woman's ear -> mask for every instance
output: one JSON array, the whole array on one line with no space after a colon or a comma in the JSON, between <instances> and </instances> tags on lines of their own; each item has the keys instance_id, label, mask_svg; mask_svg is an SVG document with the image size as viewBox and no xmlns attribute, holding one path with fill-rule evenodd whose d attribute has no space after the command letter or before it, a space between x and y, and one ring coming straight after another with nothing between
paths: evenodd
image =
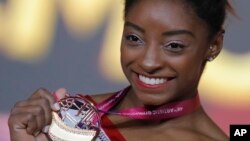
<instances>
[{"instance_id":1,"label":"woman's ear","mask_svg":"<svg viewBox=\"0 0 250 141\"><path fill-rule=\"evenodd\" d=\"M214 37L211 42L210 46L207 53L207 61L211 61L215 59L219 54L221 51L223 46L224 34L224 30L220 32L215 36Z\"/></svg>"}]
</instances>

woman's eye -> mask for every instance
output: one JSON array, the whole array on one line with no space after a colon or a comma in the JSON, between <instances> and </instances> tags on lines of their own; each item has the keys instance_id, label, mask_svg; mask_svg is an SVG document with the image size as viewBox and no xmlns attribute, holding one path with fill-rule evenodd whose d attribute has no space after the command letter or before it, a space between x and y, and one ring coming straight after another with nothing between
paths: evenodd
<instances>
[{"instance_id":1,"label":"woman's eye","mask_svg":"<svg viewBox=\"0 0 250 141\"><path fill-rule=\"evenodd\" d=\"M137 43L141 44L142 42L142 40L138 37L134 35L128 35L124 38L127 38L125 39L131 43L134 43L139 44Z\"/></svg>"},{"instance_id":2,"label":"woman's eye","mask_svg":"<svg viewBox=\"0 0 250 141\"><path fill-rule=\"evenodd\" d=\"M185 46L183 44L179 43L169 43L169 44L165 46L165 49L172 52L179 52L183 50Z\"/></svg>"}]
</instances>

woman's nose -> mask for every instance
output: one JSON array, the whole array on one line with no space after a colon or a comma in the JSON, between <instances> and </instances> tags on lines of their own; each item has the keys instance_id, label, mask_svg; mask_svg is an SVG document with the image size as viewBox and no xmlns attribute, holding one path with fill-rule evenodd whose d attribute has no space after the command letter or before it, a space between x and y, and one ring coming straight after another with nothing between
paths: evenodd
<instances>
[{"instance_id":1,"label":"woman's nose","mask_svg":"<svg viewBox=\"0 0 250 141\"><path fill-rule=\"evenodd\" d=\"M144 52L143 53L143 54L139 60L140 60L139 62L139 66L146 72L150 74L154 73L160 69L161 69L163 64L161 56L160 49L151 47L147 47L149 48L146 48Z\"/></svg>"}]
</instances>

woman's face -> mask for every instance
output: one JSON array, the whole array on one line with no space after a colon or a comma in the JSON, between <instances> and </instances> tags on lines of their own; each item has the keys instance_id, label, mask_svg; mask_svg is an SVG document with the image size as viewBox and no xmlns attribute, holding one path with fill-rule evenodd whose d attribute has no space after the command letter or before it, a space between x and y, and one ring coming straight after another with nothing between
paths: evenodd
<instances>
[{"instance_id":1,"label":"woman's face","mask_svg":"<svg viewBox=\"0 0 250 141\"><path fill-rule=\"evenodd\" d=\"M205 24L194 14L192 9L186 5L180 0L138 0L130 9L125 18L124 30L122 39L121 50L121 60L122 68L133 89L133 93L137 96L141 103L148 105L160 105L171 101L184 99L192 96L197 93L197 86L204 67L204 63L208 56L208 49L210 45L208 38L208 32Z\"/></svg>"}]
</instances>

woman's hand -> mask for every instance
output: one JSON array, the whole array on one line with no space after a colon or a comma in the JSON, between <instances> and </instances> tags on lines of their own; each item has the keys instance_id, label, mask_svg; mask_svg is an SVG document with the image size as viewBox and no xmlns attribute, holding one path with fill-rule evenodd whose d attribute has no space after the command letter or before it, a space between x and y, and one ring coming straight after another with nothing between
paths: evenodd
<instances>
[{"instance_id":1,"label":"woman's hand","mask_svg":"<svg viewBox=\"0 0 250 141\"><path fill-rule=\"evenodd\" d=\"M47 135L48 129L52 119L52 111L56 111L60 109L59 105L57 104L55 99L54 97L50 92L43 88L40 88L32 94L32 96L26 100L18 102L15 105L12 109L10 115L8 122L9 126L10 134L11 141L49 141L49 139ZM65 89L61 88L62 89L58 89L55 93L55 97L58 99L65 97L66 93L67 93Z\"/></svg>"}]
</instances>

